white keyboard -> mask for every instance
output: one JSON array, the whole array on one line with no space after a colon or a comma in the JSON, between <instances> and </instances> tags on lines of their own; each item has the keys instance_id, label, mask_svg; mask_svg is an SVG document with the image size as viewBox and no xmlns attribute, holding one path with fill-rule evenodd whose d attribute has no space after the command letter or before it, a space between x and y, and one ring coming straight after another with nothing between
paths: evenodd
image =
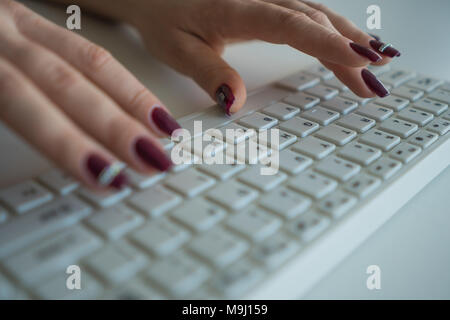
<instances>
[{"instance_id":1,"label":"white keyboard","mask_svg":"<svg viewBox=\"0 0 450 320\"><path fill-rule=\"evenodd\" d=\"M202 120L203 128L280 129L280 172L271 176L261 176L257 165L178 165L170 173L142 176L128 170L132 186L115 193L97 196L57 169L31 180L0 190L0 298L131 299L298 298L363 241L450 163L450 84L403 70L392 70L387 66L371 69L391 90L392 95L383 99L366 99L355 96L324 67L314 66L251 94L243 110L227 118L218 107L180 119L181 125L192 132L194 120ZM81 268L82 290L68 290L66 269L71 264ZM244 144L253 137L244 134L217 146ZM175 144L166 138L163 142L168 152Z\"/></svg>"}]
</instances>

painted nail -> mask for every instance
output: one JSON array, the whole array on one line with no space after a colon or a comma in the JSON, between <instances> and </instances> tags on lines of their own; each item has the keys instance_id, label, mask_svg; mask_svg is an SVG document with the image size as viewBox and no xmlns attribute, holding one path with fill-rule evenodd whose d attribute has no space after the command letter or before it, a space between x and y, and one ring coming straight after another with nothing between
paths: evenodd
<instances>
[{"instance_id":1,"label":"painted nail","mask_svg":"<svg viewBox=\"0 0 450 320\"><path fill-rule=\"evenodd\" d=\"M93 176L96 180L100 186L106 187L108 186L117 189L121 189L128 184L128 180L126 176L123 172L124 165L122 163L118 162L111 163L100 156L93 154L88 157L87 162L87 167L89 171Z\"/></svg>"},{"instance_id":2,"label":"painted nail","mask_svg":"<svg viewBox=\"0 0 450 320\"><path fill-rule=\"evenodd\" d=\"M378 36L374 34L370 33L367 34L369 35L378 41L380 41L381 38Z\"/></svg>"},{"instance_id":3,"label":"painted nail","mask_svg":"<svg viewBox=\"0 0 450 320\"><path fill-rule=\"evenodd\" d=\"M153 122L157 125L160 130L167 134L171 136L173 132L177 129L181 128L181 127L175 119L167 112L162 108L160 107L155 107L157 108L153 108L151 115Z\"/></svg>"},{"instance_id":4,"label":"painted nail","mask_svg":"<svg viewBox=\"0 0 450 320\"><path fill-rule=\"evenodd\" d=\"M135 148L136 152L141 159L146 163L151 166L161 171L167 171L172 165L171 161L166 154L162 151L147 138L141 138L136 141Z\"/></svg>"},{"instance_id":5,"label":"painted nail","mask_svg":"<svg viewBox=\"0 0 450 320\"><path fill-rule=\"evenodd\" d=\"M356 52L361 55L369 59L370 61L375 62L379 61L383 58L374 51L368 48L355 43L350 43L351 48Z\"/></svg>"},{"instance_id":6,"label":"painted nail","mask_svg":"<svg viewBox=\"0 0 450 320\"><path fill-rule=\"evenodd\" d=\"M368 70L367 69L363 69L361 73L362 77L364 81L371 91L373 91L377 96L381 97L385 97L389 95L390 94L389 92L382 83L377 79L375 75Z\"/></svg>"},{"instance_id":7,"label":"painted nail","mask_svg":"<svg viewBox=\"0 0 450 320\"><path fill-rule=\"evenodd\" d=\"M392 58L394 57L398 57L402 54L399 51L392 47L392 45L388 43L386 44L377 40L371 40L369 43L373 49L378 51L379 52Z\"/></svg>"},{"instance_id":8,"label":"painted nail","mask_svg":"<svg viewBox=\"0 0 450 320\"><path fill-rule=\"evenodd\" d=\"M216 94L215 94L218 105L224 109L227 115L231 115L230 110L235 100L235 98L229 86L225 84L223 84L217 89Z\"/></svg>"}]
</instances>

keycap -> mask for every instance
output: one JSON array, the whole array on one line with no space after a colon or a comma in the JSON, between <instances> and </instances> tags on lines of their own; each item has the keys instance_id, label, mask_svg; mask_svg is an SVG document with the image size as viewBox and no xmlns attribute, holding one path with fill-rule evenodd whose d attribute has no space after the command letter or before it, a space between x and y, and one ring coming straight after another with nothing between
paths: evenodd
<instances>
[{"instance_id":1,"label":"keycap","mask_svg":"<svg viewBox=\"0 0 450 320\"><path fill-rule=\"evenodd\" d=\"M399 137L376 129L372 129L363 135L360 139L360 141L366 144L382 149L383 151L387 151L391 149L401 141Z\"/></svg>"},{"instance_id":2,"label":"keycap","mask_svg":"<svg viewBox=\"0 0 450 320\"><path fill-rule=\"evenodd\" d=\"M238 180L252 187L261 191L266 192L274 188L285 180L287 176L281 172L271 175L262 175L261 172L262 165L255 165L246 170L238 175Z\"/></svg>"},{"instance_id":3,"label":"keycap","mask_svg":"<svg viewBox=\"0 0 450 320\"><path fill-rule=\"evenodd\" d=\"M248 243L227 231L221 228L216 228L193 239L189 245L190 250L198 256L217 267L225 267L238 259L247 251L249 247Z\"/></svg>"},{"instance_id":4,"label":"keycap","mask_svg":"<svg viewBox=\"0 0 450 320\"><path fill-rule=\"evenodd\" d=\"M210 129L204 133L203 136L199 136L194 139L185 142L181 142L181 146L187 151L197 156L202 159L214 157L215 155L220 153L226 148L227 144L226 142L222 141L223 137L221 131L217 129ZM197 142L194 141L197 139Z\"/></svg>"},{"instance_id":5,"label":"keycap","mask_svg":"<svg viewBox=\"0 0 450 320\"><path fill-rule=\"evenodd\" d=\"M350 89L338 79L335 77L333 77L333 78L325 80L324 83L326 85L330 87L336 88L337 89L341 91L347 91Z\"/></svg>"},{"instance_id":6,"label":"keycap","mask_svg":"<svg viewBox=\"0 0 450 320\"><path fill-rule=\"evenodd\" d=\"M358 135L355 131L339 126L335 124L332 124L326 127L325 127L318 131L315 135L316 136L340 146L344 145L354 139Z\"/></svg>"},{"instance_id":7,"label":"keycap","mask_svg":"<svg viewBox=\"0 0 450 320\"><path fill-rule=\"evenodd\" d=\"M79 186L79 182L69 175L60 169L53 169L39 176L38 179L39 181L52 191L61 195L66 195L73 191Z\"/></svg>"},{"instance_id":8,"label":"keycap","mask_svg":"<svg viewBox=\"0 0 450 320\"><path fill-rule=\"evenodd\" d=\"M164 213L177 205L182 201L181 197L172 192L166 189L158 185L134 194L128 201L129 205L138 210L151 216L158 216Z\"/></svg>"},{"instance_id":9,"label":"keycap","mask_svg":"<svg viewBox=\"0 0 450 320\"><path fill-rule=\"evenodd\" d=\"M380 124L379 128L384 131L394 134L401 137L402 138L406 138L418 130L418 126L416 124L399 119L395 118L390 118Z\"/></svg>"},{"instance_id":10,"label":"keycap","mask_svg":"<svg viewBox=\"0 0 450 320\"><path fill-rule=\"evenodd\" d=\"M426 126L426 129L435 133L442 135L446 134L450 129L450 120L439 119L435 119Z\"/></svg>"},{"instance_id":11,"label":"keycap","mask_svg":"<svg viewBox=\"0 0 450 320\"><path fill-rule=\"evenodd\" d=\"M310 136L303 139L296 143L292 146L293 150L300 152L316 159L321 159L323 158L335 150L335 145L330 143L326 141L315 137Z\"/></svg>"},{"instance_id":12,"label":"keycap","mask_svg":"<svg viewBox=\"0 0 450 320\"><path fill-rule=\"evenodd\" d=\"M322 100L328 100L338 95L340 93L337 89L320 84L309 88L305 90L305 93L318 97Z\"/></svg>"},{"instance_id":13,"label":"keycap","mask_svg":"<svg viewBox=\"0 0 450 320\"><path fill-rule=\"evenodd\" d=\"M138 250L126 241L117 241L108 244L85 259L84 264L91 270L109 284L116 284L123 283L133 277L147 265L149 259L142 252Z\"/></svg>"},{"instance_id":14,"label":"keycap","mask_svg":"<svg viewBox=\"0 0 450 320\"><path fill-rule=\"evenodd\" d=\"M37 207L53 199L53 195L43 187L32 181L26 181L21 183L8 187L0 189L0 202L3 202L9 209L13 210L17 213L21 214L32 209Z\"/></svg>"},{"instance_id":15,"label":"keycap","mask_svg":"<svg viewBox=\"0 0 450 320\"><path fill-rule=\"evenodd\" d=\"M341 181L345 181L349 179L360 171L361 167L358 165L349 161L343 159L336 156L330 156L323 160L316 166L316 170L337 180Z\"/></svg>"},{"instance_id":16,"label":"keycap","mask_svg":"<svg viewBox=\"0 0 450 320\"><path fill-rule=\"evenodd\" d=\"M430 77L426 77L420 76L413 80L409 81L406 85L410 87L418 89L423 91L430 92L432 91L442 84L444 82L441 80L435 79Z\"/></svg>"},{"instance_id":17,"label":"keycap","mask_svg":"<svg viewBox=\"0 0 450 320\"><path fill-rule=\"evenodd\" d=\"M450 120L450 111L446 111L442 116L444 119L449 120Z\"/></svg>"},{"instance_id":18,"label":"keycap","mask_svg":"<svg viewBox=\"0 0 450 320\"><path fill-rule=\"evenodd\" d=\"M307 197L285 187L281 186L273 190L265 196L261 198L259 204L265 208L271 211L276 213L284 218L291 219L297 216L305 211L309 208L311 204L311 200Z\"/></svg>"},{"instance_id":19,"label":"keycap","mask_svg":"<svg viewBox=\"0 0 450 320\"><path fill-rule=\"evenodd\" d=\"M383 121L389 117L393 114L393 110L376 104L374 103L368 103L367 105L358 109L357 113L368 118L373 119L377 121Z\"/></svg>"},{"instance_id":20,"label":"keycap","mask_svg":"<svg viewBox=\"0 0 450 320\"><path fill-rule=\"evenodd\" d=\"M43 206L25 215L19 217L6 224L0 226L0 257L5 257L13 252L62 229L73 225L91 213L92 209L82 201L71 195L58 199Z\"/></svg>"},{"instance_id":21,"label":"keycap","mask_svg":"<svg viewBox=\"0 0 450 320\"><path fill-rule=\"evenodd\" d=\"M277 128L273 128L259 133L258 138L258 144L266 145L272 149L277 150L282 150L289 146L297 141L297 136Z\"/></svg>"},{"instance_id":22,"label":"keycap","mask_svg":"<svg viewBox=\"0 0 450 320\"><path fill-rule=\"evenodd\" d=\"M410 108L406 108L398 113L398 117L408 121L413 122L421 126L423 126L433 120L434 116L430 113L418 109Z\"/></svg>"},{"instance_id":23,"label":"keycap","mask_svg":"<svg viewBox=\"0 0 450 320\"><path fill-rule=\"evenodd\" d=\"M151 265L146 274L149 279L169 292L173 297L182 297L196 289L203 284L210 274L210 271L204 266L185 253L183 252L178 252L170 256Z\"/></svg>"},{"instance_id":24,"label":"keycap","mask_svg":"<svg viewBox=\"0 0 450 320\"><path fill-rule=\"evenodd\" d=\"M300 109L291 105L285 103L279 102L276 103L267 107L262 110L262 112L268 115L283 121L287 120L291 118L300 112Z\"/></svg>"},{"instance_id":25,"label":"keycap","mask_svg":"<svg viewBox=\"0 0 450 320\"><path fill-rule=\"evenodd\" d=\"M352 113L340 118L337 122L337 124L342 126L356 131L360 133L366 132L376 124L375 120L356 114Z\"/></svg>"},{"instance_id":26,"label":"keycap","mask_svg":"<svg viewBox=\"0 0 450 320\"><path fill-rule=\"evenodd\" d=\"M16 255L10 257L5 260L4 264L8 271L21 281L24 285L31 286L45 280L44 278L59 272L65 273L67 267L71 265L78 264L79 259L90 254L101 246L101 241L91 233L81 226L75 226L39 242Z\"/></svg>"},{"instance_id":27,"label":"keycap","mask_svg":"<svg viewBox=\"0 0 450 320\"><path fill-rule=\"evenodd\" d=\"M374 163L368 168L369 172L385 180L388 179L394 175L402 166L401 162L400 162L396 160L385 157L382 157Z\"/></svg>"},{"instance_id":28,"label":"keycap","mask_svg":"<svg viewBox=\"0 0 450 320\"><path fill-rule=\"evenodd\" d=\"M340 113L341 114L345 115L356 109L358 106L358 104L352 100L346 99L339 97L334 97L334 98L327 101L323 101L320 105L324 107Z\"/></svg>"},{"instance_id":29,"label":"keycap","mask_svg":"<svg viewBox=\"0 0 450 320\"><path fill-rule=\"evenodd\" d=\"M191 237L188 232L179 226L166 219L158 219L149 222L142 227L138 229L131 234L131 240L142 248L157 256L165 256L175 251Z\"/></svg>"},{"instance_id":30,"label":"keycap","mask_svg":"<svg viewBox=\"0 0 450 320\"><path fill-rule=\"evenodd\" d=\"M232 180L229 180L217 186L210 191L207 195L208 198L231 210L237 210L241 209L258 197L258 192L255 190L242 184Z\"/></svg>"},{"instance_id":31,"label":"keycap","mask_svg":"<svg viewBox=\"0 0 450 320\"><path fill-rule=\"evenodd\" d=\"M197 195L215 184L215 180L193 168L191 168L174 175L170 175L164 182L166 186L187 197L193 197Z\"/></svg>"},{"instance_id":32,"label":"keycap","mask_svg":"<svg viewBox=\"0 0 450 320\"><path fill-rule=\"evenodd\" d=\"M230 218L227 222L227 226L252 241L258 242L271 235L277 231L282 225L281 219L265 210L259 207L253 206L249 206L248 208L230 217Z\"/></svg>"},{"instance_id":33,"label":"keycap","mask_svg":"<svg viewBox=\"0 0 450 320\"><path fill-rule=\"evenodd\" d=\"M339 118L339 113L319 106L318 106L306 111L301 114L302 117L307 119L313 121L317 122L322 125L325 126L329 124Z\"/></svg>"},{"instance_id":34,"label":"keycap","mask_svg":"<svg viewBox=\"0 0 450 320\"><path fill-rule=\"evenodd\" d=\"M236 158L238 164L256 164L263 159L267 157L272 153L272 149L266 145L258 144L256 136L236 145L228 145L226 152L226 156L232 158Z\"/></svg>"},{"instance_id":35,"label":"keycap","mask_svg":"<svg viewBox=\"0 0 450 320\"><path fill-rule=\"evenodd\" d=\"M192 230L198 232L205 231L211 228L223 219L226 215L226 211L217 205L202 198L195 198L185 202L180 206L172 211L172 217L178 221Z\"/></svg>"},{"instance_id":36,"label":"keycap","mask_svg":"<svg viewBox=\"0 0 450 320\"><path fill-rule=\"evenodd\" d=\"M347 191L361 198L363 198L367 196L375 190L381 185L381 180L371 175L364 173L360 173L348 181L342 187Z\"/></svg>"},{"instance_id":37,"label":"keycap","mask_svg":"<svg viewBox=\"0 0 450 320\"><path fill-rule=\"evenodd\" d=\"M123 236L132 230L143 224L144 218L129 207L123 204L118 204L118 205L98 211L93 215L86 219L87 224L106 238L111 239L117 239Z\"/></svg>"},{"instance_id":38,"label":"keycap","mask_svg":"<svg viewBox=\"0 0 450 320\"><path fill-rule=\"evenodd\" d=\"M300 91L315 85L320 82L320 78L306 73L304 72L300 72L302 73L295 74L285 78L279 81L277 84L282 87L292 90L296 90Z\"/></svg>"},{"instance_id":39,"label":"keycap","mask_svg":"<svg viewBox=\"0 0 450 320\"><path fill-rule=\"evenodd\" d=\"M397 87L415 77L415 73L409 71L396 69L383 74L379 78L383 83L384 84L389 85L393 87Z\"/></svg>"},{"instance_id":40,"label":"keycap","mask_svg":"<svg viewBox=\"0 0 450 320\"><path fill-rule=\"evenodd\" d=\"M150 174L140 174L135 171L128 168L124 170L126 174L130 185L137 189L144 189L149 187L155 184L166 176L166 173L154 172Z\"/></svg>"},{"instance_id":41,"label":"keycap","mask_svg":"<svg viewBox=\"0 0 450 320\"><path fill-rule=\"evenodd\" d=\"M211 128L216 128L230 123L233 119L232 117L228 117L218 108L211 108L195 116L188 117L179 121L180 126L185 129L189 132L192 138L203 134L203 132ZM273 98L277 98L280 96L280 92L276 90L271 90L264 93L267 97L269 101ZM195 124L202 130L195 130ZM246 105L251 104L253 101L247 101ZM250 113L250 110L246 111ZM201 124L201 126L198 125Z\"/></svg>"},{"instance_id":42,"label":"keycap","mask_svg":"<svg viewBox=\"0 0 450 320\"><path fill-rule=\"evenodd\" d=\"M222 136L228 143L237 144L243 142L243 141L248 139L254 135L255 134L255 130L251 130L248 128L235 123L230 123L223 127L219 128L222 134Z\"/></svg>"},{"instance_id":43,"label":"keycap","mask_svg":"<svg viewBox=\"0 0 450 320\"><path fill-rule=\"evenodd\" d=\"M414 103L414 108L420 109L431 113L437 116L444 112L448 109L448 105L444 103L427 98L422 98Z\"/></svg>"},{"instance_id":44,"label":"keycap","mask_svg":"<svg viewBox=\"0 0 450 320\"><path fill-rule=\"evenodd\" d=\"M203 164L198 166L197 168L203 172L210 175L219 180L224 180L228 179L247 167L243 164L239 164L235 163L228 164L224 163L226 164Z\"/></svg>"},{"instance_id":45,"label":"keycap","mask_svg":"<svg viewBox=\"0 0 450 320\"><path fill-rule=\"evenodd\" d=\"M412 144L416 145L424 149L428 147L434 143L438 139L438 135L429 131L423 130L421 130L415 134L408 139L408 142Z\"/></svg>"},{"instance_id":46,"label":"keycap","mask_svg":"<svg viewBox=\"0 0 450 320\"><path fill-rule=\"evenodd\" d=\"M311 108L320 102L320 99L314 96L307 94L303 92L299 92L294 94L290 95L283 100L285 103L301 108L302 110L306 110Z\"/></svg>"},{"instance_id":47,"label":"keycap","mask_svg":"<svg viewBox=\"0 0 450 320\"><path fill-rule=\"evenodd\" d=\"M366 98L360 97L355 94L351 91L347 91L340 94L340 97L344 98L349 99L358 103L362 105L364 105L368 102L374 99L372 98Z\"/></svg>"},{"instance_id":48,"label":"keycap","mask_svg":"<svg viewBox=\"0 0 450 320\"><path fill-rule=\"evenodd\" d=\"M405 142L403 142L397 146L392 150L389 153L390 156L404 163L408 163L418 155L421 153L421 148L415 145L410 144Z\"/></svg>"},{"instance_id":49,"label":"keycap","mask_svg":"<svg viewBox=\"0 0 450 320\"><path fill-rule=\"evenodd\" d=\"M315 65L310 67L309 67L306 69L305 70L306 73L311 74L315 76L319 77L324 80L329 79L334 77L333 72L329 70L323 66L319 65Z\"/></svg>"},{"instance_id":50,"label":"keycap","mask_svg":"<svg viewBox=\"0 0 450 320\"><path fill-rule=\"evenodd\" d=\"M310 158L305 156L291 150L284 150L280 152L279 159L279 168L284 171L290 174L296 174L302 171L311 165L314 161Z\"/></svg>"},{"instance_id":51,"label":"keycap","mask_svg":"<svg viewBox=\"0 0 450 320\"><path fill-rule=\"evenodd\" d=\"M195 154L193 154L185 149L185 146L182 144L178 144L174 146L174 147L168 155L172 160L173 164L172 168L168 171L171 172L179 172L188 168L193 165L193 164L198 163L200 158Z\"/></svg>"},{"instance_id":52,"label":"keycap","mask_svg":"<svg viewBox=\"0 0 450 320\"><path fill-rule=\"evenodd\" d=\"M297 136L301 137L305 137L309 135L320 128L319 124L316 123L300 117L295 117L287 121L280 124L281 129L296 135Z\"/></svg>"},{"instance_id":53,"label":"keycap","mask_svg":"<svg viewBox=\"0 0 450 320\"><path fill-rule=\"evenodd\" d=\"M268 129L274 126L278 123L278 120L274 118L259 112L255 112L251 114L240 119L239 122L241 125L259 130L263 130Z\"/></svg>"},{"instance_id":54,"label":"keycap","mask_svg":"<svg viewBox=\"0 0 450 320\"><path fill-rule=\"evenodd\" d=\"M290 258L295 255L300 248L300 245L291 238L281 233L276 233L265 240L254 248L251 254L252 258L261 263L268 269L273 270L280 266L284 263Z\"/></svg>"},{"instance_id":55,"label":"keycap","mask_svg":"<svg viewBox=\"0 0 450 320\"><path fill-rule=\"evenodd\" d=\"M424 92L420 90L403 86L401 87L395 88L391 91L394 95L402 97L407 99L411 101L415 101L422 97L424 94Z\"/></svg>"},{"instance_id":56,"label":"keycap","mask_svg":"<svg viewBox=\"0 0 450 320\"><path fill-rule=\"evenodd\" d=\"M394 95L389 95L389 96L382 98L377 98L374 102L375 104L384 106L394 110L398 112L404 108L410 103L408 99L402 98L398 96Z\"/></svg>"},{"instance_id":57,"label":"keycap","mask_svg":"<svg viewBox=\"0 0 450 320\"><path fill-rule=\"evenodd\" d=\"M289 222L287 226L287 229L291 234L300 239L304 242L309 242L316 238L327 229L330 224L330 219L314 210L308 212Z\"/></svg>"},{"instance_id":58,"label":"keycap","mask_svg":"<svg viewBox=\"0 0 450 320\"><path fill-rule=\"evenodd\" d=\"M121 201L130 195L132 191L129 187L122 188L121 190L113 191L106 191L100 192L93 191L85 187L83 187L78 190L78 194L83 198L94 205L98 207L103 208L109 207L114 205Z\"/></svg>"},{"instance_id":59,"label":"keycap","mask_svg":"<svg viewBox=\"0 0 450 320\"><path fill-rule=\"evenodd\" d=\"M434 91L427 96L428 98L440 101L447 104L450 104L450 91L442 90L443 89L438 89Z\"/></svg>"},{"instance_id":60,"label":"keycap","mask_svg":"<svg viewBox=\"0 0 450 320\"><path fill-rule=\"evenodd\" d=\"M339 151L338 155L351 161L356 162L364 166L368 165L374 161L382 155L381 150L355 141L347 145Z\"/></svg>"},{"instance_id":61,"label":"keycap","mask_svg":"<svg viewBox=\"0 0 450 320\"><path fill-rule=\"evenodd\" d=\"M108 291L104 298L104 299L109 300L159 300L164 298L160 293L153 288L148 285L144 279L136 278L131 280L130 280L120 286Z\"/></svg>"},{"instance_id":62,"label":"keycap","mask_svg":"<svg viewBox=\"0 0 450 320\"><path fill-rule=\"evenodd\" d=\"M316 199L322 198L323 197L334 190L338 186L336 181L318 173L308 170L289 180L289 186L294 189L298 191L302 192Z\"/></svg>"},{"instance_id":63,"label":"keycap","mask_svg":"<svg viewBox=\"0 0 450 320\"><path fill-rule=\"evenodd\" d=\"M350 210L357 202L357 198L343 191L339 190L327 196L318 203L318 208L325 213L334 219L338 219Z\"/></svg>"}]
</instances>

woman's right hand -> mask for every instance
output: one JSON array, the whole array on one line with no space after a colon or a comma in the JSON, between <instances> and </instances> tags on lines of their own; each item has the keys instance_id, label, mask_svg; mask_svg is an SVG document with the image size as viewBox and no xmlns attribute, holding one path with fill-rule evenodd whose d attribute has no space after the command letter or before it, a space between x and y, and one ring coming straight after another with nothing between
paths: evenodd
<instances>
[{"instance_id":1,"label":"woman's right hand","mask_svg":"<svg viewBox=\"0 0 450 320\"><path fill-rule=\"evenodd\" d=\"M0 119L62 168L91 187L101 189L106 187L121 188L126 182L126 177L121 169L121 162L125 162L131 167L143 173L150 173L156 170L166 171L172 165L158 139L171 134L179 126L159 100L106 51L76 34L54 24L14 1L0 0Z\"/></svg>"}]
</instances>

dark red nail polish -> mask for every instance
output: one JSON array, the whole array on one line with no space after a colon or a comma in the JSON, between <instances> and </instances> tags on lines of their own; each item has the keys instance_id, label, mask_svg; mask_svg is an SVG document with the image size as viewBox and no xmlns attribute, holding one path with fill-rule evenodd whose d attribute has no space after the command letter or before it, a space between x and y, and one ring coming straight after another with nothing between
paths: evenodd
<instances>
[{"instance_id":1,"label":"dark red nail polish","mask_svg":"<svg viewBox=\"0 0 450 320\"><path fill-rule=\"evenodd\" d=\"M217 89L216 94L216 98L218 105L224 109L227 115L231 115L230 110L230 109L234 102L235 98L229 86L225 84L223 84Z\"/></svg>"},{"instance_id":2,"label":"dark red nail polish","mask_svg":"<svg viewBox=\"0 0 450 320\"><path fill-rule=\"evenodd\" d=\"M88 170L93 176L96 181L102 186L107 186L112 187L116 189L121 189L128 184L128 180L126 176L122 171L122 169L117 169L122 166L117 164L120 163L113 164L106 160L100 156L94 154L89 156L86 163Z\"/></svg>"},{"instance_id":3,"label":"dark red nail polish","mask_svg":"<svg viewBox=\"0 0 450 320\"><path fill-rule=\"evenodd\" d=\"M136 141L135 148L136 152L141 159L149 165L161 171L167 171L172 165L171 161L164 152L160 150L157 146L148 139L144 138L141 138Z\"/></svg>"},{"instance_id":4,"label":"dark red nail polish","mask_svg":"<svg viewBox=\"0 0 450 320\"><path fill-rule=\"evenodd\" d=\"M378 36L374 34L370 33L367 34L369 35L373 38L378 41L380 41L381 38Z\"/></svg>"},{"instance_id":5,"label":"dark red nail polish","mask_svg":"<svg viewBox=\"0 0 450 320\"><path fill-rule=\"evenodd\" d=\"M350 47L356 52L361 55L367 58L371 61L373 62L377 62L381 60L383 58L374 51L368 48L355 43L350 43Z\"/></svg>"},{"instance_id":6,"label":"dark red nail polish","mask_svg":"<svg viewBox=\"0 0 450 320\"><path fill-rule=\"evenodd\" d=\"M170 135L177 129L181 128L181 127L175 119L167 112L162 108L160 107L155 107L151 113L151 117L153 121L158 127L161 131Z\"/></svg>"},{"instance_id":7,"label":"dark red nail polish","mask_svg":"<svg viewBox=\"0 0 450 320\"><path fill-rule=\"evenodd\" d=\"M384 55L386 55L392 58L394 57L398 57L401 55L399 51L394 48L389 44L386 45L386 44L377 40L372 40L368 43L370 43L371 47L379 52Z\"/></svg>"},{"instance_id":8,"label":"dark red nail polish","mask_svg":"<svg viewBox=\"0 0 450 320\"><path fill-rule=\"evenodd\" d=\"M371 91L373 91L377 96L381 97L385 97L389 95L390 94L389 92L384 86L376 77L375 75L368 70L367 69L363 69L361 73L362 77L364 81Z\"/></svg>"}]
</instances>

